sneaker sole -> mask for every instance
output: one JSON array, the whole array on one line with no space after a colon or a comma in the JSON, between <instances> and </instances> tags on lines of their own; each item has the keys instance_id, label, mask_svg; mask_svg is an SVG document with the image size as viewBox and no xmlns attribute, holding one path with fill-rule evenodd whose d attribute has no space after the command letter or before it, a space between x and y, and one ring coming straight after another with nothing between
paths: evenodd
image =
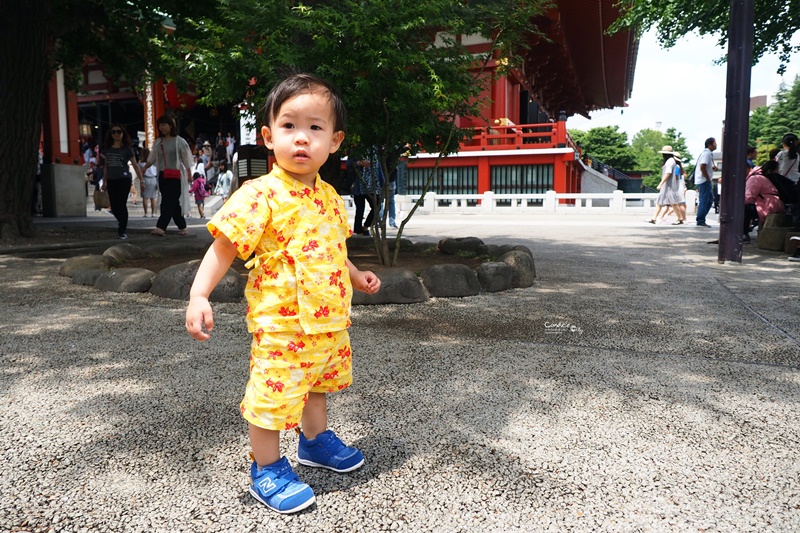
<instances>
[{"instance_id":1,"label":"sneaker sole","mask_svg":"<svg viewBox=\"0 0 800 533\"><path fill-rule=\"evenodd\" d=\"M294 508L287 510L281 510L274 507L270 505L260 497L256 491L251 487L249 490L250 494L258 501L270 509L279 513L284 514L291 514L302 510L312 505L315 501L315 496L312 496L309 500Z\"/></svg>"},{"instance_id":2,"label":"sneaker sole","mask_svg":"<svg viewBox=\"0 0 800 533\"><path fill-rule=\"evenodd\" d=\"M355 470L361 467L364 463L364 459L355 465L346 469L337 469L327 465L321 464L308 460L302 459L297 455L297 461L302 465L315 468L323 468L339 473L347 473Z\"/></svg>"}]
</instances>

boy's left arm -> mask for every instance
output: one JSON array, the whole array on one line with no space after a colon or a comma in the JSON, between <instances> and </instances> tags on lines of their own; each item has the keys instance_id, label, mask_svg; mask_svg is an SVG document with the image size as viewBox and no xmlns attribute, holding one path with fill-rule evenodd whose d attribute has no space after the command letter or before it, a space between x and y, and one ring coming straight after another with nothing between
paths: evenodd
<instances>
[{"instance_id":1,"label":"boy's left arm","mask_svg":"<svg viewBox=\"0 0 800 533\"><path fill-rule=\"evenodd\" d=\"M374 294L380 289L381 283L380 279L371 271L361 271L348 259L346 263L353 288L368 294Z\"/></svg>"}]
</instances>

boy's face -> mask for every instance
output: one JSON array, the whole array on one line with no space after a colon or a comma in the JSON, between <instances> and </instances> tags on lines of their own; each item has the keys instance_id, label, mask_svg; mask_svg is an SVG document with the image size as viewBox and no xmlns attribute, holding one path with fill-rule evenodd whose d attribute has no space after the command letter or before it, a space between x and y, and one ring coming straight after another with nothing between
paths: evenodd
<instances>
[{"instance_id":1,"label":"boy's face","mask_svg":"<svg viewBox=\"0 0 800 533\"><path fill-rule=\"evenodd\" d=\"M273 119L270 127L264 126L261 131L266 147L274 151L278 165L294 178L307 185L312 186L319 168L326 162L329 155L337 151L344 138L344 132L336 131L332 106L329 98L322 92L300 94L285 101Z\"/></svg>"}]
</instances>

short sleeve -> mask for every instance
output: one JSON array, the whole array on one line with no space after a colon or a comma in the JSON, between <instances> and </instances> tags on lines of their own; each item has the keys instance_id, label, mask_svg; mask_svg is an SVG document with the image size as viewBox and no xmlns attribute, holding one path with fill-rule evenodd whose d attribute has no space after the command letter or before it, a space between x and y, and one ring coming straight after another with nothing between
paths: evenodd
<instances>
[{"instance_id":1,"label":"short sleeve","mask_svg":"<svg viewBox=\"0 0 800 533\"><path fill-rule=\"evenodd\" d=\"M676 166L675 160L671 158L666 162L665 169L664 175L670 175L670 176L674 174L674 170Z\"/></svg>"},{"instance_id":2,"label":"short sleeve","mask_svg":"<svg viewBox=\"0 0 800 533\"><path fill-rule=\"evenodd\" d=\"M265 194L249 183L245 183L227 200L208 223L207 227L212 235L216 238L222 232L234 245L240 258L246 260L255 250L271 220L271 210Z\"/></svg>"}]
</instances>

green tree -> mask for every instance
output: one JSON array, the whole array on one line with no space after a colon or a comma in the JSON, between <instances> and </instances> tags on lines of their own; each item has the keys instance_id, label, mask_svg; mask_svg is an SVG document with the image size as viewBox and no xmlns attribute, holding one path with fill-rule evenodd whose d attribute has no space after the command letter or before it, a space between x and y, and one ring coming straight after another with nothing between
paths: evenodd
<instances>
[{"instance_id":1,"label":"green tree","mask_svg":"<svg viewBox=\"0 0 800 533\"><path fill-rule=\"evenodd\" d=\"M667 140L663 132L652 129L644 129L635 134L631 142L631 147L636 162L635 166L637 170L647 171L650 173L643 177L643 184L649 187L654 187L658 184L660 171L663 162L663 158L658 152L663 146L668 144Z\"/></svg>"},{"instance_id":2,"label":"green tree","mask_svg":"<svg viewBox=\"0 0 800 533\"><path fill-rule=\"evenodd\" d=\"M770 106L758 108L751 113L749 121L749 143L759 149L759 161L761 161L761 146L767 146L780 145L781 139L786 132L800 132L800 76L797 76L790 87L782 83L775 96L775 100ZM766 148L763 153L767 153L772 148Z\"/></svg>"},{"instance_id":3,"label":"green tree","mask_svg":"<svg viewBox=\"0 0 800 533\"><path fill-rule=\"evenodd\" d=\"M568 133L573 140L576 144L580 144L582 147L585 142L586 136L586 132L582 130L572 129L568 129ZM584 150L585 153L585 147Z\"/></svg>"},{"instance_id":4,"label":"green tree","mask_svg":"<svg viewBox=\"0 0 800 533\"><path fill-rule=\"evenodd\" d=\"M763 133L764 137L763 141L774 143L780 145L780 141L784 134L788 132L796 132L800 131L800 76L797 76L792 85L781 84L775 96L775 102L770 106L769 119L766 124Z\"/></svg>"},{"instance_id":5,"label":"green tree","mask_svg":"<svg viewBox=\"0 0 800 533\"><path fill-rule=\"evenodd\" d=\"M343 149L352 157L361 157L373 146L388 177L397 165L397 148L409 145L413 153L419 149L446 155L454 152L471 130L455 127L455 117L477 117L481 108L480 96L491 80L483 74L487 63L500 57L503 68L514 68L524 55L520 47L536 29L530 24L535 15L541 14L546 4L542 1L492 0L477 2L455 2L440 0L417 2L335 0L296 4L275 0L244 0L222 3L213 18L198 10L189 22L192 28L174 41L174 71L203 87L203 101L210 104L245 100L252 109L263 104L266 94L278 79L291 69L313 72L339 86L348 110L348 132ZM395 264L398 254L390 258L384 218L375 229L377 254L384 264ZM486 51L474 57L456 36L481 35L489 42ZM401 223L398 239L409 216Z\"/></svg>"},{"instance_id":6,"label":"green tree","mask_svg":"<svg viewBox=\"0 0 800 533\"><path fill-rule=\"evenodd\" d=\"M712 0L632 0L619 3L623 10L622 16L610 28L611 32L628 27L636 27L644 29L656 28L657 38L663 47L670 48L681 38L689 34L696 32L702 35L712 35L717 37L722 51L727 49L730 3L726 1ZM793 53L800 51L800 45L793 44L792 38L800 28L800 22L796 2L775 2L771 0L755 0L754 39L753 61L757 62L763 55L777 53L781 61L779 72L783 73ZM719 59L724 61L724 56Z\"/></svg>"},{"instance_id":7,"label":"green tree","mask_svg":"<svg viewBox=\"0 0 800 533\"><path fill-rule=\"evenodd\" d=\"M669 127L664 134L665 138L665 145L673 146L673 149L681 154L683 161L691 161L693 158L686 144L686 140L682 133L678 132L674 127Z\"/></svg>"},{"instance_id":8,"label":"green tree","mask_svg":"<svg viewBox=\"0 0 800 533\"><path fill-rule=\"evenodd\" d=\"M0 85L3 89L3 96L0 100L0 234L0 240L12 240L35 233L29 206L33 190L46 84L56 70L63 69L73 88L85 57L94 57L102 61L106 75L113 80L123 78L137 84L148 72L161 73L161 46L153 38L162 33L165 19L169 15L177 26L182 26L181 8L196 10L212 10L211 0L199 0L191 4L174 0L155 1L146 0L25 0L5 9L6 15L0 19Z\"/></svg>"},{"instance_id":9,"label":"green tree","mask_svg":"<svg viewBox=\"0 0 800 533\"><path fill-rule=\"evenodd\" d=\"M582 142L585 154L592 159L606 164L620 171L632 170L636 165L636 160L633 152L628 144L627 133L619 131L619 126L606 126L591 129L586 132Z\"/></svg>"},{"instance_id":10,"label":"green tree","mask_svg":"<svg viewBox=\"0 0 800 533\"><path fill-rule=\"evenodd\" d=\"M763 106L755 109L751 114L749 119L748 138L748 144L757 147L761 144L769 141L767 134L767 129L770 118L770 108L767 106Z\"/></svg>"},{"instance_id":11,"label":"green tree","mask_svg":"<svg viewBox=\"0 0 800 533\"><path fill-rule=\"evenodd\" d=\"M762 143L757 145L757 156L755 161L756 165L762 165L770 160L770 153L773 149L780 148L778 145L767 143Z\"/></svg>"}]
</instances>

